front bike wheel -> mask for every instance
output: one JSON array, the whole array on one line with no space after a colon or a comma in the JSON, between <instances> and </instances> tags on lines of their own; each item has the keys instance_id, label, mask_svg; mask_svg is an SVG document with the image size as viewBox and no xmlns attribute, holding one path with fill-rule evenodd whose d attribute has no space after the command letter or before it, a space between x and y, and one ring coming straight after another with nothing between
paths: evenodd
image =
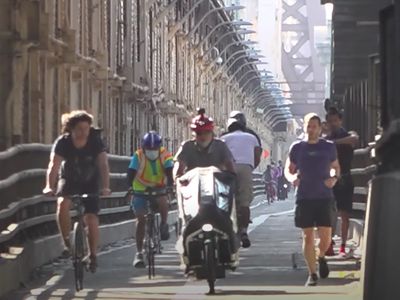
<instances>
[{"instance_id":1,"label":"front bike wheel","mask_svg":"<svg viewBox=\"0 0 400 300\"><path fill-rule=\"evenodd\" d=\"M214 245L212 241L209 241L205 243L205 256L206 262L205 260L207 271L207 279L209 287L209 294L215 294L215 289L216 273L216 269L215 262L216 264L215 255L215 249Z\"/></svg>"},{"instance_id":2,"label":"front bike wheel","mask_svg":"<svg viewBox=\"0 0 400 300\"><path fill-rule=\"evenodd\" d=\"M84 271L85 266L83 260L85 256L86 252L85 241L86 237L83 225L81 222L75 222L73 232L73 261L74 269L75 283L76 291L79 291L83 289L83 285Z\"/></svg>"},{"instance_id":3,"label":"front bike wheel","mask_svg":"<svg viewBox=\"0 0 400 300\"><path fill-rule=\"evenodd\" d=\"M155 216L153 232L154 239L153 237L155 249L156 254L161 254L162 252L161 238L160 229L160 218L158 214Z\"/></svg>"},{"instance_id":4,"label":"front bike wheel","mask_svg":"<svg viewBox=\"0 0 400 300\"><path fill-rule=\"evenodd\" d=\"M151 216L150 218L149 216L147 224L146 247L145 245L146 250L148 267L148 278L150 279L155 276L154 263L155 248L154 237L154 221Z\"/></svg>"}]
</instances>

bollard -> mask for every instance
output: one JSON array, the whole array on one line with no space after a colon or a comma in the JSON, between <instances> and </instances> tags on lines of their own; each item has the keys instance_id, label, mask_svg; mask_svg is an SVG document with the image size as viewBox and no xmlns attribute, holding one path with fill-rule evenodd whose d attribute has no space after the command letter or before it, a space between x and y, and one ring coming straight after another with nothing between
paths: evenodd
<instances>
[{"instance_id":1,"label":"bollard","mask_svg":"<svg viewBox=\"0 0 400 300\"><path fill-rule=\"evenodd\" d=\"M400 266L399 254L400 244L400 236L398 232L400 225L400 171L377 176L372 181L370 185L365 232L366 242L362 259L362 280L364 300L385 300L400 299L400 286L399 282Z\"/></svg>"},{"instance_id":2,"label":"bollard","mask_svg":"<svg viewBox=\"0 0 400 300\"><path fill-rule=\"evenodd\" d=\"M391 123L390 128L384 134L381 140L378 141L376 150L377 158L379 162L377 176L372 179L370 183L366 216L365 239L365 245L362 260L362 276L361 280L363 288L363 300L385 300L400 299L400 286L399 282L400 266L399 254L400 244L400 235L399 235L400 221L400 120L396 120Z\"/></svg>"}]
</instances>

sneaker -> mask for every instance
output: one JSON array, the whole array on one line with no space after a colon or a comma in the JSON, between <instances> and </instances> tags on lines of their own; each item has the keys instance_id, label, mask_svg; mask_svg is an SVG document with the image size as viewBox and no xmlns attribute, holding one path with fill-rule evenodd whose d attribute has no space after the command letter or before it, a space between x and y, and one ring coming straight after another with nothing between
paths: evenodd
<instances>
[{"instance_id":1,"label":"sneaker","mask_svg":"<svg viewBox=\"0 0 400 300\"><path fill-rule=\"evenodd\" d=\"M169 234L169 225L166 223L164 223L160 225L160 234L161 240L166 241L164 240L168 240L170 235Z\"/></svg>"},{"instance_id":2,"label":"sneaker","mask_svg":"<svg viewBox=\"0 0 400 300\"><path fill-rule=\"evenodd\" d=\"M139 252L137 252L134 259L133 264L134 267L137 268L145 268L144 257L143 258L143 253Z\"/></svg>"},{"instance_id":3,"label":"sneaker","mask_svg":"<svg viewBox=\"0 0 400 300\"><path fill-rule=\"evenodd\" d=\"M63 244L63 250L61 254L61 258L69 258L71 255L71 250L70 241L67 239L65 239Z\"/></svg>"},{"instance_id":4,"label":"sneaker","mask_svg":"<svg viewBox=\"0 0 400 300\"><path fill-rule=\"evenodd\" d=\"M192 269L187 265L186 265L184 273L184 277L187 278L188 278L195 275L195 273L193 269Z\"/></svg>"},{"instance_id":5,"label":"sneaker","mask_svg":"<svg viewBox=\"0 0 400 300\"><path fill-rule=\"evenodd\" d=\"M95 273L97 269L97 257L94 255L87 255L83 260L86 264L89 271L93 273Z\"/></svg>"},{"instance_id":6,"label":"sneaker","mask_svg":"<svg viewBox=\"0 0 400 300\"><path fill-rule=\"evenodd\" d=\"M71 257L71 252L69 248L68 247L64 247L64 248L61 254L61 258L66 259L70 257Z\"/></svg>"},{"instance_id":7,"label":"sneaker","mask_svg":"<svg viewBox=\"0 0 400 300\"><path fill-rule=\"evenodd\" d=\"M319 271L320 277L324 279L328 277L329 275L329 269L325 257L320 257L318 258L319 266Z\"/></svg>"},{"instance_id":8,"label":"sneaker","mask_svg":"<svg viewBox=\"0 0 400 300\"><path fill-rule=\"evenodd\" d=\"M332 240L330 245L328 249L325 254L327 256L335 256L335 253L333 248L334 244L335 244L333 240Z\"/></svg>"},{"instance_id":9,"label":"sneaker","mask_svg":"<svg viewBox=\"0 0 400 300\"><path fill-rule=\"evenodd\" d=\"M242 233L241 238L242 247L245 248L249 248L251 246L251 242L250 241L247 233Z\"/></svg>"},{"instance_id":10,"label":"sneaker","mask_svg":"<svg viewBox=\"0 0 400 300\"><path fill-rule=\"evenodd\" d=\"M309 276L306 282L305 286L316 286L318 281L318 277L317 274L314 273L310 275Z\"/></svg>"},{"instance_id":11,"label":"sneaker","mask_svg":"<svg viewBox=\"0 0 400 300\"><path fill-rule=\"evenodd\" d=\"M339 255L343 257L347 255L346 254L345 246L343 243L340 247L339 251Z\"/></svg>"}]
</instances>

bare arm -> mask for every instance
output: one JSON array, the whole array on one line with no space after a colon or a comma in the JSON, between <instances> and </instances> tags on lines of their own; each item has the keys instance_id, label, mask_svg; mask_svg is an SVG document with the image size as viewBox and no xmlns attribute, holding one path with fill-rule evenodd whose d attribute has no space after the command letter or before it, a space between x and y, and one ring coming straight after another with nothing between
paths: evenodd
<instances>
[{"instance_id":1,"label":"bare arm","mask_svg":"<svg viewBox=\"0 0 400 300\"><path fill-rule=\"evenodd\" d=\"M234 166L233 160L227 160L224 165L226 171L233 173L236 173Z\"/></svg>"},{"instance_id":2,"label":"bare arm","mask_svg":"<svg viewBox=\"0 0 400 300\"><path fill-rule=\"evenodd\" d=\"M338 144L345 144L350 145L353 147L355 147L357 144L359 140L359 137L357 133L353 131L350 131L349 133L350 135L346 137L335 140L335 143Z\"/></svg>"},{"instance_id":3,"label":"bare arm","mask_svg":"<svg viewBox=\"0 0 400 300\"><path fill-rule=\"evenodd\" d=\"M338 177L340 177L341 172L340 167L340 165L338 159L336 159L336 160L332 162L330 166L332 170L333 169L335 171L335 175Z\"/></svg>"},{"instance_id":4,"label":"bare arm","mask_svg":"<svg viewBox=\"0 0 400 300\"><path fill-rule=\"evenodd\" d=\"M108 195L111 193L110 186L109 166L108 162L107 153L103 151L97 157L97 163L100 171L100 175L102 180L102 194L104 195Z\"/></svg>"},{"instance_id":5,"label":"bare arm","mask_svg":"<svg viewBox=\"0 0 400 300\"><path fill-rule=\"evenodd\" d=\"M186 168L186 164L183 161L179 160L175 163L173 170L173 176L175 179L183 175Z\"/></svg>"},{"instance_id":6,"label":"bare arm","mask_svg":"<svg viewBox=\"0 0 400 300\"><path fill-rule=\"evenodd\" d=\"M56 186L58 174L61 164L64 158L59 155L58 155L53 152L51 152L50 157L50 159L46 175L46 185L43 191L44 194L54 194L56 190Z\"/></svg>"},{"instance_id":7,"label":"bare arm","mask_svg":"<svg viewBox=\"0 0 400 300\"><path fill-rule=\"evenodd\" d=\"M286 178L290 183L294 183L298 178L297 168L295 164L292 161L291 163L289 156L286 161L284 170L284 174Z\"/></svg>"},{"instance_id":8,"label":"bare arm","mask_svg":"<svg viewBox=\"0 0 400 300\"><path fill-rule=\"evenodd\" d=\"M254 150L254 168L257 168L260 163L261 159L262 149L261 147L255 147Z\"/></svg>"},{"instance_id":9,"label":"bare arm","mask_svg":"<svg viewBox=\"0 0 400 300\"><path fill-rule=\"evenodd\" d=\"M335 171L335 176L337 177L331 177L325 180L325 185L329 188L333 188L337 182L338 181L338 177L340 177L340 166L338 161L336 158L336 160L332 162L330 166L332 168L330 169Z\"/></svg>"}]
</instances>

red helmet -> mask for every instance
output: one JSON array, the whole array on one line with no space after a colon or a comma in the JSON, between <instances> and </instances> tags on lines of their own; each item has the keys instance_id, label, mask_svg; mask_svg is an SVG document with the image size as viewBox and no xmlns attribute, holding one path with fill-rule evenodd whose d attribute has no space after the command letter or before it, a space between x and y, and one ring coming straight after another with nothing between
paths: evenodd
<instances>
[{"instance_id":1,"label":"red helmet","mask_svg":"<svg viewBox=\"0 0 400 300\"><path fill-rule=\"evenodd\" d=\"M202 108L197 110L198 115L194 118L193 117L192 122L190 126L192 130L196 132L205 131L212 131L214 128L214 123L212 118L205 115L205 109Z\"/></svg>"}]
</instances>

